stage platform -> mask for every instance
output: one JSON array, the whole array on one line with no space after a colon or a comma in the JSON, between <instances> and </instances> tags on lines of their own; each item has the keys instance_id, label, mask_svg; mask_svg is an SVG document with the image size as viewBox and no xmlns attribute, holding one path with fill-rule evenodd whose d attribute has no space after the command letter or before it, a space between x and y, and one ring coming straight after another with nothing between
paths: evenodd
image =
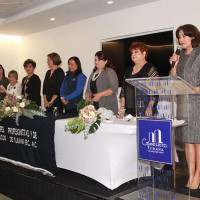
<instances>
[{"instance_id":1,"label":"stage platform","mask_svg":"<svg viewBox=\"0 0 200 200\"><path fill-rule=\"evenodd\" d=\"M119 197L123 196L137 190L137 180L133 180L129 182L122 185L115 190L111 190L96 181L92 179L77 173L72 172L67 170L59 169L55 177L50 177L37 172L19 167L7 162L0 161L0 192L15 200L86 200L103 199L107 200L120 199Z\"/></svg>"},{"instance_id":2,"label":"stage platform","mask_svg":"<svg viewBox=\"0 0 200 200\"><path fill-rule=\"evenodd\" d=\"M133 192L129 194L123 196L118 200L140 200L138 197L138 192L136 191L134 192ZM188 196L181 194L177 193L176 196L176 200L188 200ZM190 197L190 200L199 200L199 198L194 197ZM160 197L159 200L166 200L166 198L164 197Z\"/></svg>"},{"instance_id":3,"label":"stage platform","mask_svg":"<svg viewBox=\"0 0 200 200\"><path fill-rule=\"evenodd\" d=\"M133 180L126 183L122 185L114 190L111 190L94 180L83 175L67 170L59 169L55 177L46 176L40 173L20 167L4 161L0 161L0 193L4 194L14 200L101 200L138 200L137 184L137 180ZM186 172L181 170L177 170L177 189L176 200L186 200L189 198L183 194L182 190L187 179ZM191 200L200 200L200 193L192 194ZM164 170L166 170L169 168L165 165Z\"/></svg>"}]
</instances>

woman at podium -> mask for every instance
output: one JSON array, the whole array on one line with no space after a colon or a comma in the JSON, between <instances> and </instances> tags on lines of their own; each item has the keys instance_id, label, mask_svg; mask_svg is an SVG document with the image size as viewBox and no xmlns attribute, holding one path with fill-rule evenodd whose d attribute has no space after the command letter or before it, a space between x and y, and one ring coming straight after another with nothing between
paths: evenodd
<instances>
[{"instance_id":1,"label":"woman at podium","mask_svg":"<svg viewBox=\"0 0 200 200\"><path fill-rule=\"evenodd\" d=\"M189 177L187 182L185 186L186 191L190 189L190 192L199 192L200 174L200 131L199 127L200 117L199 113L200 97L199 95L189 95L189 102L188 109L186 109L187 102L187 98L178 97L177 106L177 116L188 116L188 126L180 127L181 135L181 139L185 144L185 151L186 159L189 171ZM174 53L170 59L170 63L174 62L175 64L170 73L174 76L178 75L186 81L191 85L195 87L196 92L200 91L200 56L200 35L199 31L196 26L189 24L181 26L176 30L176 36L180 45L182 48L180 55Z\"/></svg>"},{"instance_id":2,"label":"woman at podium","mask_svg":"<svg viewBox=\"0 0 200 200\"><path fill-rule=\"evenodd\" d=\"M148 48L146 44L142 42L134 42L130 47L131 58L134 63L133 65L128 68L127 69L125 73L125 74L121 91L120 96L120 108L118 112L120 116L125 108L126 114L130 114L136 117L135 98L135 90L134 86L131 85L125 81L125 79L130 78L137 78L154 77L158 77L159 75L158 71L157 70L153 65L153 64L147 62L147 58L149 49ZM155 113L157 112L156 107L156 98L152 98L151 101L149 98L148 102L144 102L148 105L146 106L145 107L145 115L150 116Z\"/></svg>"}]
</instances>

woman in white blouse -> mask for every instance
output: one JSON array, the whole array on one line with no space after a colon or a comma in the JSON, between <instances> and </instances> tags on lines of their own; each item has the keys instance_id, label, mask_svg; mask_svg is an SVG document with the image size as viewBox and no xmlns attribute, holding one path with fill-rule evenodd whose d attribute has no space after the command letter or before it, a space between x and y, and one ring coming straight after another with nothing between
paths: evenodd
<instances>
[{"instance_id":1,"label":"woman in white blouse","mask_svg":"<svg viewBox=\"0 0 200 200\"><path fill-rule=\"evenodd\" d=\"M8 78L10 83L8 84L7 89L7 93L15 96L21 96L21 89L22 91L21 85L18 81L18 74L15 70L11 70L8 74Z\"/></svg>"}]
</instances>

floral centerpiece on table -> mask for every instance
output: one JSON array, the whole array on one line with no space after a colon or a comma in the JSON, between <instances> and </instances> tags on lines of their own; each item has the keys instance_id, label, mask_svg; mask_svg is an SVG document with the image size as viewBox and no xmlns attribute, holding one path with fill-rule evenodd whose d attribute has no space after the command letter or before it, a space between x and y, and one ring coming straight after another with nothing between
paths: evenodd
<instances>
[{"instance_id":1,"label":"floral centerpiece on table","mask_svg":"<svg viewBox=\"0 0 200 200\"><path fill-rule=\"evenodd\" d=\"M82 130L84 133L84 139L87 139L89 134L94 133L95 133L99 126L100 126L101 120L100 114L98 112L91 103L83 99L83 100L80 101L77 107L78 113L79 113L78 117L68 122L66 126L65 127L65 131L69 131L73 134L77 134L81 132Z\"/></svg>"},{"instance_id":2,"label":"floral centerpiece on table","mask_svg":"<svg viewBox=\"0 0 200 200\"><path fill-rule=\"evenodd\" d=\"M0 101L0 122L3 118L4 119L9 117L14 119L17 125L19 125L19 117L21 116L25 116L33 120L34 116L40 116L44 117L46 116L45 114L38 106L34 101L28 100L25 98L20 97L22 96L15 96L8 94L4 99Z\"/></svg>"}]
</instances>

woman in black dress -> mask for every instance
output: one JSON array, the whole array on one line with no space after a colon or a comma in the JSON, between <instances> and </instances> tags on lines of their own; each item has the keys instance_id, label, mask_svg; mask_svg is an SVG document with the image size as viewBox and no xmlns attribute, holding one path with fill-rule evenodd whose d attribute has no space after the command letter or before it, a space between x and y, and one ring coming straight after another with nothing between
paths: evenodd
<instances>
[{"instance_id":1,"label":"woman in black dress","mask_svg":"<svg viewBox=\"0 0 200 200\"><path fill-rule=\"evenodd\" d=\"M123 83L120 95L120 108L118 112L121 116L122 110L126 109L126 114L130 114L134 116L136 116L136 110L135 103L136 105L135 98L135 90L134 86L131 85L125 81L125 79L130 78L137 78L154 77L158 77L159 75L157 70L152 64L148 63L146 59L148 54L148 48L146 44L142 42L134 42L130 47L130 51L132 60L134 63L134 65L129 67L126 71L125 74ZM144 100L145 111L145 115L150 116L151 116L157 112L156 107L157 97L152 97L154 98L149 98L148 100Z\"/></svg>"},{"instance_id":2,"label":"woman in black dress","mask_svg":"<svg viewBox=\"0 0 200 200\"><path fill-rule=\"evenodd\" d=\"M24 63L23 65L25 70L27 74L27 76L22 79L22 95L28 99L34 101L39 106L41 106L41 97L40 93L41 87L41 81L39 77L35 74L34 75L34 71L36 67L36 63L35 61L31 59L27 59Z\"/></svg>"},{"instance_id":3,"label":"woman in black dress","mask_svg":"<svg viewBox=\"0 0 200 200\"><path fill-rule=\"evenodd\" d=\"M58 66L62 63L60 56L56 53L51 53L47 55L47 62L50 69L51 70L48 70L45 76L43 87L43 91L44 105L47 110L48 113L53 113L54 106L55 107L57 107L59 113L62 113L63 107L62 108L62 103L60 97L60 90L62 82L64 78L64 73L63 69Z\"/></svg>"}]
</instances>

